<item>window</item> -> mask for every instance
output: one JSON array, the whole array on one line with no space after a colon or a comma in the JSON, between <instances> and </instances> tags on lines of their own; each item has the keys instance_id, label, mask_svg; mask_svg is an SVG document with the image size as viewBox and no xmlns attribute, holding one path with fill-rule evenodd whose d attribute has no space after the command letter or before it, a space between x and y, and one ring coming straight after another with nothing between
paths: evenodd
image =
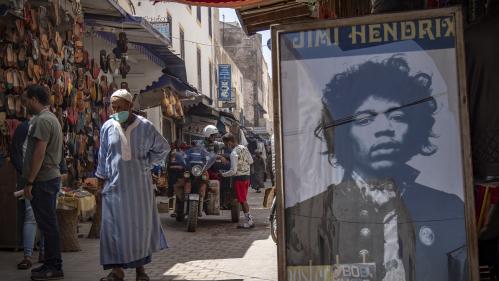
<instances>
[{"instance_id":1,"label":"window","mask_svg":"<svg viewBox=\"0 0 499 281\"><path fill-rule=\"evenodd\" d=\"M199 6L197 6L197 19L200 24L201 22L201 7Z\"/></svg>"},{"instance_id":2,"label":"window","mask_svg":"<svg viewBox=\"0 0 499 281\"><path fill-rule=\"evenodd\" d=\"M182 28L183 27L179 27L179 31L180 49L180 54L181 58L185 60L185 47L184 32Z\"/></svg>"},{"instance_id":3,"label":"window","mask_svg":"<svg viewBox=\"0 0 499 281\"><path fill-rule=\"evenodd\" d=\"M197 50L197 64L198 88L199 91L202 92L202 76L201 59L201 51L198 47Z\"/></svg>"},{"instance_id":4,"label":"window","mask_svg":"<svg viewBox=\"0 0 499 281\"><path fill-rule=\"evenodd\" d=\"M212 80L213 68L211 60L209 63L209 78L210 94L210 98L213 99L213 78Z\"/></svg>"},{"instance_id":5,"label":"window","mask_svg":"<svg viewBox=\"0 0 499 281\"><path fill-rule=\"evenodd\" d=\"M168 12L167 14L168 30L168 36L169 34L168 38L170 39L170 45L172 41L172 28L173 24L171 15Z\"/></svg>"},{"instance_id":6,"label":"window","mask_svg":"<svg viewBox=\"0 0 499 281\"><path fill-rule=\"evenodd\" d=\"M209 35L211 38L212 34L212 11L211 7L208 7L208 23Z\"/></svg>"}]
</instances>

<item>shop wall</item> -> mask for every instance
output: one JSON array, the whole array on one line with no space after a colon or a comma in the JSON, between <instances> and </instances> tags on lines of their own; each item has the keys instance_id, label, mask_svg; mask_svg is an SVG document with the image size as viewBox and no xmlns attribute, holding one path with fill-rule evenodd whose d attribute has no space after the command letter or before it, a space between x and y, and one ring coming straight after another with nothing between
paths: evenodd
<instances>
[{"instance_id":1,"label":"shop wall","mask_svg":"<svg viewBox=\"0 0 499 281\"><path fill-rule=\"evenodd\" d=\"M174 3L158 3L154 5L152 1L141 1L133 0L137 16L153 18L158 17L166 18L169 14L172 19L172 50L180 57L181 52L180 31L182 28L184 35L184 57L186 68L188 82L197 88L200 92L209 97L215 97L215 83L212 83L212 87L210 92L210 79L214 79L215 62L214 61L213 37L209 35L208 9L212 9L212 26L214 18L214 8L201 7L201 21L197 21L197 7ZM198 48L201 52L201 85L198 81L197 54ZM212 78L209 71L210 61L212 69Z\"/></svg>"},{"instance_id":2,"label":"shop wall","mask_svg":"<svg viewBox=\"0 0 499 281\"><path fill-rule=\"evenodd\" d=\"M162 118L163 120L161 108L162 107L158 106L156 107L155 107L144 110L147 114L147 119L151 121L156 129L159 131L157 132L162 132Z\"/></svg>"}]
</instances>

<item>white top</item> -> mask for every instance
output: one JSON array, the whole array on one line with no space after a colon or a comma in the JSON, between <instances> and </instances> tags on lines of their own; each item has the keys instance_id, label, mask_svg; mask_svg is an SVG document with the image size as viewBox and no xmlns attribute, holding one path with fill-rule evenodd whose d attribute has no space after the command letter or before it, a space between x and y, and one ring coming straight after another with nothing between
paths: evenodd
<instances>
[{"instance_id":1,"label":"white top","mask_svg":"<svg viewBox=\"0 0 499 281\"><path fill-rule=\"evenodd\" d=\"M250 176L250 166L253 162L253 159L249 151L246 147L242 145L237 145L232 151L230 156L231 164L231 169L228 171L222 174L223 177L239 176Z\"/></svg>"}]
</instances>

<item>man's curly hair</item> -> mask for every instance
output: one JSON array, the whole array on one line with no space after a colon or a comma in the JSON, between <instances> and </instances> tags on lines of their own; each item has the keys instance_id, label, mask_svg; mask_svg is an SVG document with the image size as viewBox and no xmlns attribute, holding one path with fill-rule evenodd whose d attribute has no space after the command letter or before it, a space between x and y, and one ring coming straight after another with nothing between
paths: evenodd
<instances>
[{"instance_id":1,"label":"man's curly hair","mask_svg":"<svg viewBox=\"0 0 499 281\"><path fill-rule=\"evenodd\" d=\"M334 158L343 166L348 166L351 160L352 142L348 133L352 123L357 118L354 114L357 108L370 97L376 97L399 103L401 109L407 114L409 127L408 143L404 146L407 158L420 154L425 155L430 155L436 152L437 147L431 143L431 138L435 136L432 131L435 121L434 114L437 108L436 103L432 95L432 77L426 73L410 74L410 68L405 58L397 54L379 62L373 61L368 61L350 68L344 72L335 75L328 83L323 91L322 104L323 102L322 119L315 132L318 137L326 141L330 160Z\"/></svg>"}]
</instances>

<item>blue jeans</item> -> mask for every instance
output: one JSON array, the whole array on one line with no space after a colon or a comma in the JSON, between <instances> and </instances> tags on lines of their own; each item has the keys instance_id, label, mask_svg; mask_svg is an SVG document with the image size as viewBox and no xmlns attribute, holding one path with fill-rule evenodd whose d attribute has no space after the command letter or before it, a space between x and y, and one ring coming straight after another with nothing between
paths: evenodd
<instances>
[{"instance_id":1,"label":"blue jeans","mask_svg":"<svg viewBox=\"0 0 499 281\"><path fill-rule=\"evenodd\" d=\"M62 263L59 228L57 220L56 207L57 194L60 188L60 177L48 181L40 182L36 182L33 184L32 193L33 197L31 203L38 226L44 238L45 248L45 260L44 265L55 270L62 270Z\"/></svg>"},{"instance_id":2,"label":"blue jeans","mask_svg":"<svg viewBox=\"0 0 499 281\"><path fill-rule=\"evenodd\" d=\"M30 200L25 199L25 210L23 230L23 234L24 256L27 257L31 257L33 254L33 250L35 241L36 233L36 227L37 227L33 209L31 205ZM44 256L44 239L42 234L40 237L40 253Z\"/></svg>"}]
</instances>

